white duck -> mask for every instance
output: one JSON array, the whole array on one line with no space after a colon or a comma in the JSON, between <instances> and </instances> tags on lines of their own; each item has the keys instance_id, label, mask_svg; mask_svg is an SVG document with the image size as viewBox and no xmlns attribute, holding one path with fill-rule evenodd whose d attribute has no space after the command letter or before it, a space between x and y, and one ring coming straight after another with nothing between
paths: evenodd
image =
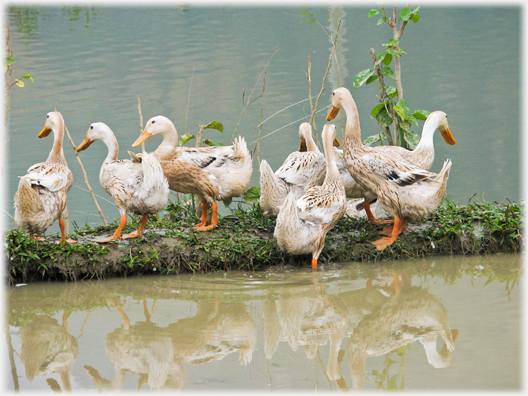
<instances>
[{"instance_id":1,"label":"white duck","mask_svg":"<svg viewBox=\"0 0 528 396\"><path fill-rule=\"evenodd\" d=\"M169 187L160 164L154 155L147 153L143 153L141 158L118 160L119 149L117 140L112 130L105 123L97 122L91 124L82 143L76 149L77 153L86 149L94 142L100 140L108 147L108 154L101 167L99 177L101 185L106 192L111 195L120 212L120 224L112 236L107 239L93 240L99 243L105 243L119 239L136 238L142 236L148 215L156 213L164 209L168 201ZM140 228L133 233L120 235L127 221L127 211L142 215Z\"/></svg>"},{"instance_id":2,"label":"white duck","mask_svg":"<svg viewBox=\"0 0 528 396\"><path fill-rule=\"evenodd\" d=\"M390 236L374 242L378 250L382 250L397 240L399 234L405 230L407 220L416 221L426 217L439 207L446 194L446 185L452 161L446 160L440 174L432 173L399 160L383 151L380 147L365 147L362 142L357 107L348 89L341 87L333 91L331 109L326 120L334 119L342 107L346 111L345 137L343 147L344 157L351 174L356 181L367 193L376 197L387 209L390 215L394 217L394 226L390 232ZM365 202L373 202L367 198Z\"/></svg>"},{"instance_id":3,"label":"white duck","mask_svg":"<svg viewBox=\"0 0 528 396\"><path fill-rule=\"evenodd\" d=\"M252 159L243 136L237 138L232 146L203 147L198 148L184 147L178 147L178 133L173 123L166 117L159 115L148 120L142 133L131 147L136 147L154 135L159 135L163 136L163 141L153 153L160 162L165 175L169 183L169 189L179 192L196 194L202 202L202 213L201 222L194 227L198 230L205 231L218 226L217 207L216 200L224 200L231 197L241 196L247 189L251 180L252 168ZM207 206L209 202L212 206L211 224L207 227Z\"/></svg>"},{"instance_id":4,"label":"white duck","mask_svg":"<svg viewBox=\"0 0 528 396\"><path fill-rule=\"evenodd\" d=\"M421 138L414 150L408 150L399 146L378 146L379 150L391 156L402 160L421 169L428 170L432 167L435 158L434 143L433 137L436 130L439 130L446 143L450 145L456 144L456 141L452 135L448 124L446 112L441 111L433 111L427 118L423 126ZM362 196L362 189L351 176L343 156L342 150L334 149L338 151L338 166L340 170L347 193L347 198L358 198ZM347 202L347 216L358 218L366 216L362 199L355 199ZM386 218L388 215L386 208L378 202L369 206L374 219Z\"/></svg>"},{"instance_id":5,"label":"white duck","mask_svg":"<svg viewBox=\"0 0 528 396\"><path fill-rule=\"evenodd\" d=\"M322 186L315 186L308 189L297 201L293 193L289 193L280 209L277 219L274 234L280 249L291 254L312 254L312 268L316 268L318 259L324 245L326 234L336 223L345 211L346 199L344 187L337 168L332 143L335 138L335 125L326 124L322 132L323 145L326 156L326 175Z\"/></svg>"},{"instance_id":6,"label":"white duck","mask_svg":"<svg viewBox=\"0 0 528 396\"><path fill-rule=\"evenodd\" d=\"M18 190L14 197L15 205L15 225L20 229L29 233L31 238L39 240L45 240L45 238L38 238L33 234L42 235L58 218L61 234L60 244L66 242L72 244L78 241L65 238L65 226L63 218L63 214L67 204L67 193L73 184L73 176L67 165L62 146L65 124L61 113L55 111L47 114L44 129L39 133L38 138L47 137L53 130L54 140L52 149L46 161L31 166L28 170L28 174L21 177Z\"/></svg>"},{"instance_id":7,"label":"white duck","mask_svg":"<svg viewBox=\"0 0 528 396\"><path fill-rule=\"evenodd\" d=\"M299 198L307 189L313 186L320 185L324 179L326 170L324 154L320 152L312 136L312 128L309 123L305 122L299 126L300 147L298 151L292 152L285 160L280 168L274 173L266 160L262 160L260 166L260 207L266 216L274 217L278 214L280 206L284 201L289 192L293 192L295 199ZM336 138L333 145L340 145Z\"/></svg>"}]
</instances>

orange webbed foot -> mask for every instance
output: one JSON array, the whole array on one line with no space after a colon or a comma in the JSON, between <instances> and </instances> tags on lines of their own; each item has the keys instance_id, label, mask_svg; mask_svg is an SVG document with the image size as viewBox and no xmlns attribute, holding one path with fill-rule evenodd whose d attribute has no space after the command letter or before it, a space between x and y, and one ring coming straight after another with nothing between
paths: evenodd
<instances>
[{"instance_id":1,"label":"orange webbed foot","mask_svg":"<svg viewBox=\"0 0 528 396\"><path fill-rule=\"evenodd\" d=\"M207 226L198 224L194 227L193 228L199 231L207 231L212 229L218 226L213 224Z\"/></svg>"},{"instance_id":2,"label":"orange webbed foot","mask_svg":"<svg viewBox=\"0 0 528 396\"><path fill-rule=\"evenodd\" d=\"M76 240L68 239L61 239L61 240L56 242L56 244L63 244L65 242L69 244L76 244L77 242Z\"/></svg>"},{"instance_id":3,"label":"orange webbed foot","mask_svg":"<svg viewBox=\"0 0 528 396\"><path fill-rule=\"evenodd\" d=\"M376 246L377 250L383 250L396 241L394 239L389 237L385 237L371 243Z\"/></svg>"},{"instance_id":4,"label":"orange webbed foot","mask_svg":"<svg viewBox=\"0 0 528 396\"><path fill-rule=\"evenodd\" d=\"M138 230L137 230L132 233L128 234L123 234L121 237L121 239L125 240L126 239L138 238L142 236L143 233Z\"/></svg>"}]
</instances>

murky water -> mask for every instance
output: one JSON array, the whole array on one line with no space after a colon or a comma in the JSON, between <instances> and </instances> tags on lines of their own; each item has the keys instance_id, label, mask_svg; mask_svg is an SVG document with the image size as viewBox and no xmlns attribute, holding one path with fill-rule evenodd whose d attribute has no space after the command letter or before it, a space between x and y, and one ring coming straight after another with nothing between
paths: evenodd
<instances>
[{"instance_id":1,"label":"murky water","mask_svg":"<svg viewBox=\"0 0 528 396\"><path fill-rule=\"evenodd\" d=\"M380 52L393 35L387 26L376 26L377 18L368 18L368 12L373 5L360 7L250 7L246 8L183 6L166 7L38 6L8 8L7 15L11 30L11 46L15 59L13 79L30 72L36 83L11 89L8 141L5 147L7 168L6 211L13 215L12 200L20 177L33 164L46 158L52 145L51 139L39 139L35 136L42 129L46 113L56 108L61 111L75 144L80 144L91 122L102 121L112 128L121 146L120 157L124 158L139 134L140 122L137 106L140 97L144 120L161 113L172 119L180 133L197 134L198 126L216 120L224 124L225 132L206 130L205 137L228 144L233 134L245 136L251 150L255 148L262 119L260 154L255 152L252 186L258 186L258 159L267 159L274 170L298 145L298 127L310 112L306 72L309 56L312 66L313 96L319 93L328 62L330 42L317 21L330 33L330 25L341 19L340 67L343 84L352 90L352 80L357 73L371 66L370 47ZM448 114L451 129L457 141L456 146L447 146L438 133L435 137L436 159L432 169L438 171L446 158L452 158L453 166L448 185L448 195L457 202L464 205L474 193L488 200L520 200L520 26L521 7L442 7L427 5L421 7L419 23L407 25L401 44L406 53L402 61L404 97L410 109L443 110ZM65 140L65 154L74 176L74 186L69 194L70 217L78 226L102 224L85 185L71 145ZM115 205L99 185L99 168L106 155L106 148L99 142L80 154L91 184L108 220L119 218ZM358 106L364 138L376 133L376 126L369 112L377 103L378 87L374 84L352 91ZM331 90L339 85L338 74L333 69L320 100L316 120L320 132L325 121ZM154 137L146 143L146 150L152 150L161 142ZM257 98L264 88L264 96L244 109L244 104ZM6 228L13 227L12 219L4 213ZM412 129L420 134L423 121ZM57 223L48 232L58 232ZM259 78L265 69L265 82Z\"/></svg>"},{"instance_id":2,"label":"murky water","mask_svg":"<svg viewBox=\"0 0 528 396\"><path fill-rule=\"evenodd\" d=\"M37 390L68 389L98 391L169 390L336 390L340 389L457 390L520 390L521 350L520 333L520 255L496 255L481 257L456 258L442 257L404 263L360 264L354 263L330 265L314 274L308 268L277 268L262 272L232 272L206 275L188 275L129 278L95 282L29 284L8 289L8 311L10 363L4 369L8 389Z\"/></svg>"}]
</instances>

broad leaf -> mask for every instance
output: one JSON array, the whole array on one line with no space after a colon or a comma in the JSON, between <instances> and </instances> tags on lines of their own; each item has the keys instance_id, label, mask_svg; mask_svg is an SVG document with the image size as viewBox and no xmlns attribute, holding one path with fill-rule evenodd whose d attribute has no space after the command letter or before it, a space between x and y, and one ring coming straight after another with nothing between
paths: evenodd
<instances>
[{"instance_id":1,"label":"broad leaf","mask_svg":"<svg viewBox=\"0 0 528 396\"><path fill-rule=\"evenodd\" d=\"M229 197L225 199L224 198L223 202L226 207L227 207L231 204L233 199L231 198L233 197Z\"/></svg>"},{"instance_id":2,"label":"broad leaf","mask_svg":"<svg viewBox=\"0 0 528 396\"><path fill-rule=\"evenodd\" d=\"M179 145L181 146L185 145L188 141L196 137L194 136L196 135L185 134L181 136L180 135L179 141Z\"/></svg>"},{"instance_id":3,"label":"broad leaf","mask_svg":"<svg viewBox=\"0 0 528 396\"><path fill-rule=\"evenodd\" d=\"M373 108L371 112L371 117L374 118L378 114L381 109L385 107L385 103L380 103Z\"/></svg>"},{"instance_id":4,"label":"broad leaf","mask_svg":"<svg viewBox=\"0 0 528 396\"><path fill-rule=\"evenodd\" d=\"M400 118L400 119L404 120L405 118L405 112L403 108L399 105L398 104L394 106L394 109L397 114Z\"/></svg>"},{"instance_id":5,"label":"broad leaf","mask_svg":"<svg viewBox=\"0 0 528 396\"><path fill-rule=\"evenodd\" d=\"M413 14L411 18L411 20L415 23L416 23L420 20L420 16L417 14Z\"/></svg>"},{"instance_id":6,"label":"broad leaf","mask_svg":"<svg viewBox=\"0 0 528 396\"><path fill-rule=\"evenodd\" d=\"M427 118L430 114L430 112L425 110L415 110L412 115L417 119L424 120L428 119Z\"/></svg>"},{"instance_id":7,"label":"broad leaf","mask_svg":"<svg viewBox=\"0 0 528 396\"><path fill-rule=\"evenodd\" d=\"M375 71L371 69L367 69L360 72L355 76L353 81L353 85L355 89L360 87L364 83L368 80L368 78L372 76Z\"/></svg>"},{"instance_id":8,"label":"broad leaf","mask_svg":"<svg viewBox=\"0 0 528 396\"><path fill-rule=\"evenodd\" d=\"M389 77L395 79L394 72L390 67L386 66L381 69L381 73L385 76Z\"/></svg>"},{"instance_id":9,"label":"broad leaf","mask_svg":"<svg viewBox=\"0 0 528 396\"><path fill-rule=\"evenodd\" d=\"M387 53L383 60L383 63L387 66L389 66L391 64L392 60L392 55L388 53Z\"/></svg>"},{"instance_id":10,"label":"broad leaf","mask_svg":"<svg viewBox=\"0 0 528 396\"><path fill-rule=\"evenodd\" d=\"M380 135L378 134L367 137L363 142L363 144L366 146L370 146L375 143L380 142Z\"/></svg>"},{"instance_id":11,"label":"broad leaf","mask_svg":"<svg viewBox=\"0 0 528 396\"><path fill-rule=\"evenodd\" d=\"M400 18L405 21L409 21L409 20L411 16L411 10L409 7L405 7L401 9L400 14Z\"/></svg>"},{"instance_id":12,"label":"broad leaf","mask_svg":"<svg viewBox=\"0 0 528 396\"><path fill-rule=\"evenodd\" d=\"M377 23L377 27L378 26L382 24L388 20L389 19L385 16L381 18L380 18Z\"/></svg>"},{"instance_id":13,"label":"broad leaf","mask_svg":"<svg viewBox=\"0 0 528 396\"><path fill-rule=\"evenodd\" d=\"M418 144L420 140L420 136L415 133L416 132L410 131L405 131L404 134L404 138L407 143L410 150L414 150Z\"/></svg>"},{"instance_id":14,"label":"broad leaf","mask_svg":"<svg viewBox=\"0 0 528 396\"><path fill-rule=\"evenodd\" d=\"M243 194L243 198L246 203L250 204L254 203L258 201L260 197L260 188L256 186L254 186L249 189Z\"/></svg>"},{"instance_id":15,"label":"broad leaf","mask_svg":"<svg viewBox=\"0 0 528 396\"><path fill-rule=\"evenodd\" d=\"M402 99L398 101L397 104L398 105L403 109L405 116L410 113L410 111L405 100ZM402 119L405 119L405 117L402 117Z\"/></svg>"},{"instance_id":16,"label":"broad leaf","mask_svg":"<svg viewBox=\"0 0 528 396\"><path fill-rule=\"evenodd\" d=\"M376 73L375 73L370 77L368 78L365 84L368 85L373 83L379 80L378 74Z\"/></svg>"},{"instance_id":17,"label":"broad leaf","mask_svg":"<svg viewBox=\"0 0 528 396\"><path fill-rule=\"evenodd\" d=\"M31 80L32 83L34 83L33 76L30 74L27 74L23 75L23 78Z\"/></svg>"},{"instance_id":18,"label":"broad leaf","mask_svg":"<svg viewBox=\"0 0 528 396\"><path fill-rule=\"evenodd\" d=\"M25 85L23 81L18 79L16 79L15 82L16 85L20 87L24 87Z\"/></svg>"},{"instance_id":19,"label":"broad leaf","mask_svg":"<svg viewBox=\"0 0 528 396\"><path fill-rule=\"evenodd\" d=\"M382 13L382 10L378 9L371 9L368 16L369 18L379 14Z\"/></svg>"},{"instance_id":20,"label":"broad leaf","mask_svg":"<svg viewBox=\"0 0 528 396\"><path fill-rule=\"evenodd\" d=\"M393 121L386 108L384 106L376 115L374 118L376 121L378 123L384 127L386 127L392 125Z\"/></svg>"},{"instance_id":21,"label":"broad leaf","mask_svg":"<svg viewBox=\"0 0 528 396\"><path fill-rule=\"evenodd\" d=\"M223 133L224 129L224 128L223 124L217 121L213 121L206 125L199 125L205 129L215 129Z\"/></svg>"},{"instance_id":22,"label":"broad leaf","mask_svg":"<svg viewBox=\"0 0 528 396\"><path fill-rule=\"evenodd\" d=\"M395 87L391 86L390 86L386 88L386 93L389 97L393 97L397 96L397 91Z\"/></svg>"}]
</instances>

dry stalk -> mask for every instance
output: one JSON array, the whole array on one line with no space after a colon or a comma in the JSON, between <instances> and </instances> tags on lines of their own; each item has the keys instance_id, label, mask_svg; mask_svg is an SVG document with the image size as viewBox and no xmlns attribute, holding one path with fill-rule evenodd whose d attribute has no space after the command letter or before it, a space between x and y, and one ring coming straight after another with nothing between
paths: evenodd
<instances>
[{"instance_id":1,"label":"dry stalk","mask_svg":"<svg viewBox=\"0 0 528 396\"><path fill-rule=\"evenodd\" d=\"M189 109L191 92L192 88L195 66L193 66L193 70L192 72L189 90L188 97L187 107L186 111L184 129L185 133L187 132L186 128L188 115Z\"/></svg>"},{"instance_id":2,"label":"dry stalk","mask_svg":"<svg viewBox=\"0 0 528 396\"><path fill-rule=\"evenodd\" d=\"M257 160L260 165L260 140L262 131L263 117L263 100L265 89L265 75L263 79L263 84L262 91L260 95L261 101L261 112L260 117L259 132L258 134L256 147L257 151Z\"/></svg>"},{"instance_id":3,"label":"dry stalk","mask_svg":"<svg viewBox=\"0 0 528 396\"><path fill-rule=\"evenodd\" d=\"M101 218L106 227L108 223L98 203L94 193L89 183L88 179L87 174L80 158L76 150L76 147L70 135L67 127L65 125L65 131L70 142L74 150L75 155L80 167L83 174L85 183L88 189ZM70 223L65 221L65 222L68 228Z\"/></svg>"}]
</instances>

